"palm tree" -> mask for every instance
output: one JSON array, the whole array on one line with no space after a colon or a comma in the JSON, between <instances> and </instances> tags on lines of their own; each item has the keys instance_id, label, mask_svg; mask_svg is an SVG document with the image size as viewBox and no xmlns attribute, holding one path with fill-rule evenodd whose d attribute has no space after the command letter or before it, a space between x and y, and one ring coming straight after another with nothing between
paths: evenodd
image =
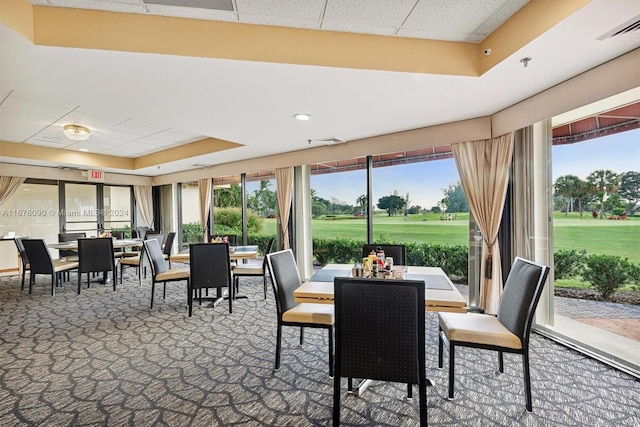
<instances>
[{"instance_id":1,"label":"palm tree","mask_svg":"<svg viewBox=\"0 0 640 427\"><path fill-rule=\"evenodd\" d=\"M357 198L356 202L360 208L360 213L364 214L366 208L368 204L368 199L366 195L364 193Z\"/></svg>"},{"instance_id":2,"label":"palm tree","mask_svg":"<svg viewBox=\"0 0 640 427\"><path fill-rule=\"evenodd\" d=\"M598 199L600 204L600 211L599 216L602 220L604 217L604 201L607 196L616 193L620 187L620 179L619 175L611 170L596 170L587 176L587 182L593 189L595 195Z\"/></svg>"},{"instance_id":3,"label":"palm tree","mask_svg":"<svg viewBox=\"0 0 640 427\"><path fill-rule=\"evenodd\" d=\"M569 211L571 201L573 197L577 197L579 191L578 191L581 182L580 178L574 175L566 175L558 178L554 185L556 195L563 196L565 197L567 202L566 205L565 216L567 216Z\"/></svg>"}]
</instances>

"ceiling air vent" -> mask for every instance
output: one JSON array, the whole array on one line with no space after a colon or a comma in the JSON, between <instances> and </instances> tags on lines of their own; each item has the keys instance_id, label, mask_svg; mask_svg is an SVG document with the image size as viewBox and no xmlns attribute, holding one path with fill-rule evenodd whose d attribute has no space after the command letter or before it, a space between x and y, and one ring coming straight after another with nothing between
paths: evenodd
<instances>
[{"instance_id":1,"label":"ceiling air vent","mask_svg":"<svg viewBox=\"0 0 640 427\"><path fill-rule=\"evenodd\" d=\"M625 41L640 41L640 15L638 15L604 34L597 38L598 40L603 41L609 39Z\"/></svg>"},{"instance_id":2,"label":"ceiling air vent","mask_svg":"<svg viewBox=\"0 0 640 427\"><path fill-rule=\"evenodd\" d=\"M144 4L155 5L172 6L181 7L203 9L225 11L234 11L232 0L143 0Z\"/></svg>"},{"instance_id":3,"label":"ceiling air vent","mask_svg":"<svg viewBox=\"0 0 640 427\"><path fill-rule=\"evenodd\" d=\"M320 139L319 141L324 143L328 145L340 144L346 142L346 141L336 137L332 137L328 138Z\"/></svg>"}]
</instances>

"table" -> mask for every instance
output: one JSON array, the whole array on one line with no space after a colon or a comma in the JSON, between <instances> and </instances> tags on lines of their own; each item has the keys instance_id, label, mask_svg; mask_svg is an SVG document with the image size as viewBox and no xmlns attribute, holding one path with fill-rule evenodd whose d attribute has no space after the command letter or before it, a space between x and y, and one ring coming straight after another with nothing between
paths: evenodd
<instances>
[{"instance_id":1,"label":"table","mask_svg":"<svg viewBox=\"0 0 640 427\"><path fill-rule=\"evenodd\" d=\"M453 285L442 269L438 267L408 266L395 266L394 269L405 269L404 279L424 280L426 289L425 296L425 310L439 312L458 312L465 313L467 309L467 301ZM333 277L350 277L352 265L348 264L328 264L294 291L294 302L333 304L334 298Z\"/></svg>"},{"instance_id":2,"label":"table","mask_svg":"<svg viewBox=\"0 0 640 427\"><path fill-rule=\"evenodd\" d=\"M143 244L143 239L113 239L113 248L137 247L141 247ZM47 245L49 248L61 250L65 250L78 251L78 241L76 240L74 241L63 242L57 243L51 243Z\"/></svg>"},{"instance_id":3,"label":"table","mask_svg":"<svg viewBox=\"0 0 640 427\"><path fill-rule=\"evenodd\" d=\"M236 260L253 259L257 258L258 249L258 245L248 245L246 246L236 246L233 252L230 251L230 260ZM170 262L179 262L188 263L190 260L190 255L188 249L176 254L170 256Z\"/></svg>"},{"instance_id":4,"label":"table","mask_svg":"<svg viewBox=\"0 0 640 427\"><path fill-rule=\"evenodd\" d=\"M425 310L439 312L457 312L464 313L468 310L466 300L455 287L441 268L437 267L407 266L401 266L395 265L394 270L402 269L404 273L404 279L411 280L425 280ZM300 303L311 303L334 304L334 289L333 278L338 277L349 277L353 266L349 264L328 264L315 274L294 291L294 301ZM350 391L353 395L357 396L364 392L372 381L364 378L355 388Z\"/></svg>"}]
</instances>

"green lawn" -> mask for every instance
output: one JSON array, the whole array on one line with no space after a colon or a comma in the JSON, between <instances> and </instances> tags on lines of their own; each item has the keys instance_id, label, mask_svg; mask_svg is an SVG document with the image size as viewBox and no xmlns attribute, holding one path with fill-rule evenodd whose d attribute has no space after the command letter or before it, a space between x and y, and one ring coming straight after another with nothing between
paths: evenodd
<instances>
[{"instance_id":1,"label":"green lawn","mask_svg":"<svg viewBox=\"0 0 640 427\"><path fill-rule=\"evenodd\" d=\"M582 218L576 213L572 213L567 217L558 212L554 217L554 249L584 249L591 254L607 254L628 257L633 263L640 263L640 217L631 217L626 220L607 220L593 219L589 213ZM374 240L384 239L399 242L411 241L416 242L428 242L440 244L468 244L468 214L459 214L457 220L440 220L440 215L435 214L421 215L408 215L406 222L402 215L393 216L379 215L374 216ZM362 218L351 218L347 219L313 219L312 230L314 237L330 238L335 237L345 237L366 240L366 220ZM266 219L264 229L275 229L275 219Z\"/></svg>"}]
</instances>

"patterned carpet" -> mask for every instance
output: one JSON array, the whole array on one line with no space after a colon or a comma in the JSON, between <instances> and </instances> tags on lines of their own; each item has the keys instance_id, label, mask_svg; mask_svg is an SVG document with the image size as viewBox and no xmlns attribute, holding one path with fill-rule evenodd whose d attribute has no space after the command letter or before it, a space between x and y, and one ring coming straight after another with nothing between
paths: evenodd
<instances>
[{"instance_id":1,"label":"patterned carpet","mask_svg":"<svg viewBox=\"0 0 640 427\"><path fill-rule=\"evenodd\" d=\"M276 323L273 295L263 300L261 281L243 277L240 290L250 298L236 301L233 314L229 314L226 305L194 307L194 317L187 318L185 285L169 284L165 301L158 291L154 310L149 309L150 283L139 286L130 269L123 285L114 292L109 285L94 284L78 297L69 283L52 299L47 279L39 279L32 298L22 291L16 277L0 278L0 426L69 426L300 426L331 425L333 380L328 376L326 332L307 330L303 347L297 345L298 329L284 328L281 369L273 371ZM534 334L531 358L534 413L525 413L520 357L505 354L505 374L495 375L497 365L495 353L460 348L457 355L456 399L446 400L447 371L437 370L436 315L427 314L427 374L436 385L428 390L428 419L431 426L640 426L640 383L633 378ZM406 400L406 385L374 382L360 398L342 392L342 425L373 426L417 426L418 399Z\"/></svg>"}]
</instances>

